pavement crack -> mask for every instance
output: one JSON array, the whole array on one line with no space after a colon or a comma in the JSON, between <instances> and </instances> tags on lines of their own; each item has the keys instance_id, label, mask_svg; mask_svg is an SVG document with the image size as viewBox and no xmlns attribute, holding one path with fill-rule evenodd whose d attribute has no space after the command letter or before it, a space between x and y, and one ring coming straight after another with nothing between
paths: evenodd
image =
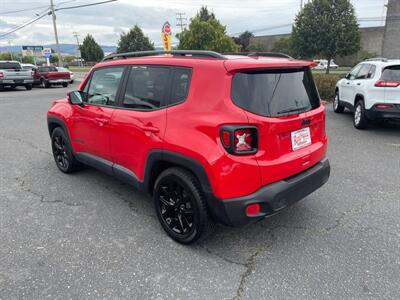
<instances>
[{"instance_id":1,"label":"pavement crack","mask_svg":"<svg viewBox=\"0 0 400 300\"><path fill-rule=\"evenodd\" d=\"M246 264L241 262L235 261L225 257L220 254L213 251L203 244L199 244L201 243L197 244L202 248L208 253L219 258L228 263L237 265L246 267Z\"/></svg>"},{"instance_id":2,"label":"pavement crack","mask_svg":"<svg viewBox=\"0 0 400 300\"><path fill-rule=\"evenodd\" d=\"M246 268L244 273L240 276L240 280L239 285L236 292L236 296L232 299L234 300L238 300L242 299L246 283L248 278L253 272L255 268L255 260L259 254L264 250L260 248L259 247L254 253L249 256L244 265Z\"/></svg>"},{"instance_id":3,"label":"pavement crack","mask_svg":"<svg viewBox=\"0 0 400 300\"><path fill-rule=\"evenodd\" d=\"M4 135L0 135L0 138L2 138L6 140L17 142L24 144L42 153L44 153L52 156L53 155L49 152L40 148L32 143L29 142L20 138L6 136Z\"/></svg>"}]
</instances>

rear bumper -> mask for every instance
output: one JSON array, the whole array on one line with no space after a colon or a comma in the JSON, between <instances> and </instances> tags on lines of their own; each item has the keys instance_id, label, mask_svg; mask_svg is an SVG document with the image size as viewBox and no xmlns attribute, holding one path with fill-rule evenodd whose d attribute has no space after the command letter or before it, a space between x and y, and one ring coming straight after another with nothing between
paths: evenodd
<instances>
[{"instance_id":1,"label":"rear bumper","mask_svg":"<svg viewBox=\"0 0 400 300\"><path fill-rule=\"evenodd\" d=\"M0 80L0 85L13 85L17 86L22 85L33 84L33 79L19 79L21 80L15 79L2 79L4 80Z\"/></svg>"},{"instance_id":2,"label":"rear bumper","mask_svg":"<svg viewBox=\"0 0 400 300\"><path fill-rule=\"evenodd\" d=\"M58 84L69 83L71 79L51 79L47 81L51 84Z\"/></svg>"},{"instance_id":3,"label":"rear bumper","mask_svg":"<svg viewBox=\"0 0 400 300\"><path fill-rule=\"evenodd\" d=\"M377 109L376 107L372 107L371 109L365 111L366 115L366 117L370 120L389 119L399 119L400 121L400 104L393 104L393 108L383 109Z\"/></svg>"},{"instance_id":4,"label":"rear bumper","mask_svg":"<svg viewBox=\"0 0 400 300\"><path fill-rule=\"evenodd\" d=\"M213 214L217 221L230 226L242 226L249 223L256 222L264 218L275 214L302 199L316 190L327 182L330 175L330 167L329 160L325 158L312 167L301 173L286 179L271 184L263 187L254 193L243 197L222 200L218 199L214 199L212 206ZM261 207L261 211L258 215L252 216L247 216L245 210L248 204L259 203Z\"/></svg>"}]
</instances>

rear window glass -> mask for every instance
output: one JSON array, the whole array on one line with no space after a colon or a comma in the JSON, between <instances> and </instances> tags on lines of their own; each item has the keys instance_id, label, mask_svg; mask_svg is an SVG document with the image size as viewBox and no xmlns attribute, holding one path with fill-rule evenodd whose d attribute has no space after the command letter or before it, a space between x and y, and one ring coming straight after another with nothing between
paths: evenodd
<instances>
[{"instance_id":1,"label":"rear window glass","mask_svg":"<svg viewBox=\"0 0 400 300\"><path fill-rule=\"evenodd\" d=\"M21 68L20 64L19 63L9 62L0 62L0 69L7 70L7 69L14 70L20 70Z\"/></svg>"},{"instance_id":2,"label":"rear window glass","mask_svg":"<svg viewBox=\"0 0 400 300\"><path fill-rule=\"evenodd\" d=\"M383 71L381 79L383 80L400 81L400 65L396 65L394 66L390 66L385 68Z\"/></svg>"},{"instance_id":3,"label":"rear window glass","mask_svg":"<svg viewBox=\"0 0 400 300\"><path fill-rule=\"evenodd\" d=\"M56 67L55 67L49 66L51 67L40 67L38 68L40 72L56 72L58 71Z\"/></svg>"},{"instance_id":4,"label":"rear window glass","mask_svg":"<svg viewBox=\"0 0 400 300\"><path fill-rule=\"evenodd\" d=\"M319 96L309 68L298 68L294 69L275 69L252 72L243 72L235 74L232 81L232 99L235 104L246 110L259 115L270 117L288 115L310 110L320 106Z\"/></svg>"}]
</instances>

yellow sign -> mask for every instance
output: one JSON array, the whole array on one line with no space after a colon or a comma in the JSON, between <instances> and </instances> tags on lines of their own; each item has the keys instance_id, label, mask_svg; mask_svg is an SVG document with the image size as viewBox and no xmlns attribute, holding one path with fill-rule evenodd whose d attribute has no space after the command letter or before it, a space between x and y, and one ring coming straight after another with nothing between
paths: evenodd
<instances>
[{"instance_id":1,"label":"yellow sign","mask_svg":"<svg viewBox=\"0 0 400 300\"><path fill-rule=\"evenodd\" d=\"M164 50L166 51L170 51L171 49L171 29L169 21L165 22L162 28L161 36Z\"/></svg>"}]
</instances>

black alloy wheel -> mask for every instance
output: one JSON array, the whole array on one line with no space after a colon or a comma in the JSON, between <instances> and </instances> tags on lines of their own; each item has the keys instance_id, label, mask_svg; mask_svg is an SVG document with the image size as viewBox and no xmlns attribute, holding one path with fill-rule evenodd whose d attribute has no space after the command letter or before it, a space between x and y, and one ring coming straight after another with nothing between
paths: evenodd
<instances>
[{"instance_id":1,"label":"black alloy wheel","mask_svg":"<svg viewBox=\"0 0 400 300\"><path fill-rule=\"evenodd\" d=\"M210 218L203 195L194 176L185 170L178 168L172 168L163 172L159 177L156 182L154 190L154 203L158 218L165 231L175 240L184 244L189 244L207 236L211 231L213 226L213 222Z\"/></svg>"},{"instance_id":2,"label":"black alloy wheel","mask_svg":"<svg viewBox=\"0 0 400 300\"><path fill-rule=\"evenodd\" d=\"M63 130L59 126L53 130L51 140L52 150L55 161L57 166L62 172L67 173L71 173L79 169L81 165L75 158L73 154L67 137Z\"/></svg>"}]
</instances>

